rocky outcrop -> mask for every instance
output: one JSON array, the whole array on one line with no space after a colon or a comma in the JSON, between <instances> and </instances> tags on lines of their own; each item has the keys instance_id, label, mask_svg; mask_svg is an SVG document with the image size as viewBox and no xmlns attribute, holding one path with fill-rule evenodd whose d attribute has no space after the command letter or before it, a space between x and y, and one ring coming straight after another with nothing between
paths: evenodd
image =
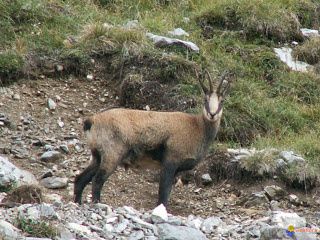
<instances>
[{"instance_id":1,"label":"rocky outcrop","mask_svg":"<svg viewBox=\"0 0 320 240\"><path fill-rule=\"evenodd\" d=\"M26 184L32 185L33 184L37 184L37 180L33 174L27 171L23 170L20 169L10 162L7 158L3 157L0 156L0 188L5 189L9 189L14 186L20 186Z\"/></svg>"}]
</instances>

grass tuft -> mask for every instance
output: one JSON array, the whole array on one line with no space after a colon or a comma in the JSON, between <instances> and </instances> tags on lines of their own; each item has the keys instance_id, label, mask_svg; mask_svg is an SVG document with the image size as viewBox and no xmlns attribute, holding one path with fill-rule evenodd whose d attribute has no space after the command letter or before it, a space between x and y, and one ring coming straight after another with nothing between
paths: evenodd
<instances>
[{"instance_id":1,"label":"grass tuft","mask_svg":"<svg viewBox=\"0 0 320 240\"><path fill-rule=\"evenodd\" d=\"M298 60L306 62L313 65L314 64L316 64L320 62L320 38L316 37L312 38L303 43L303 45L297 46L294 50L294 58L295 56Z\"/></svg>"},{"instance_id":2,"label":"grass tuft","mask_svg":"<svg viewBox=\"0 0 320 240\"><path fill-rule=\"evenodd\" d=\"M26 233L30 236L38 238L54 238L58 235L58 231L50 222L40 221L36 221L31 219L21 218L17 218L16 221L16 227L20 229L25 233Z\"/></svg>"}]
</instances>

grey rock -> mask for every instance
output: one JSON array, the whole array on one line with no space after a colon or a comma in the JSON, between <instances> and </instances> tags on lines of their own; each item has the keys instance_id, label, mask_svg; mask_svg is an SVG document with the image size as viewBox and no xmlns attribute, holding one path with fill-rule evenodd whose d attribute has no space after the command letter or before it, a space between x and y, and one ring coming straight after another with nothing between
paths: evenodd
<instances>
[{"instance_id":1,"label":"grey rock","mask_svg":"<svg viewBox=\"0 0 320 240\"><path fill-rule=\"evenodd\" d=\"M27 171L23 170L20 169L11 163L7 158L0 156L0 186L6 188L8 188L12 186L12 185L19 186L26 184L29 185L38 184L38 183L34 175Z\"/></svg>"},{"instance_id":2,"label":"grey rock","mask_svg":"<svg viewBox=\"0 0 320 240\"><path fill-rule=\"evenodd\" d=\"M138 20L131 20L127 22L124 26L124 28L129 29L133 29L138 28L140 27L139 22Z\"/></svg>"},{"instance_id":3,"label":"grey rock","mask_svg":"<svg viewBox=\"0 0 320 240\"><path fill-rule=\"evenodd\" d=\"M20 100L21 98L19 94L16 93L11 97L15 100Z\"/></svg>"},{"instance_id":4,"label":"grey rock","mask_svg":"<svg viewBox=\"0 0 320 240\"><path fill-rule=\"evenodd\" d=\"M107 223L107 225L106 223L103 227L103 231L107 233L110 233L114 231L114 228L112 224Z\"/></svg>"},{"instance_id":5,"label":"grey rock","mask_svg":"<svg viewBox=\"0 0 320 240\"><path fill-rule=\"evenodd\" d=\"M189 215L187 219L187 226L194 227L192 228L200 229L203 222L203 219L199 217L197 217L193 215Z\"/></svg>"},{"instance_id":6,"label":"grey rock","mask_svg":"<svg viewBox=\"0 0 320 240\"><path fill-rule=\"evenodd\" d=\"M75 223L70 222L66 224L66 227L72 231L76 233L84 234L89 235L93 234L92 233L88 227L77 223Z\"/></svg>"},{"instance_id":7,"label":"grey rock","mask_svg":"<svg viewBox=\"0 0 320 240\"><path fill-rule=\"evenodd\" d=\"M207 239L205 235L199 230L192 228L184 226L176 226L165 223L157 225L159 230L159 239L162 240L169 240L167 239L174 240L192 240L196 239L199 240L203 240Z\"/></svg>"},{"instance_id":8,"label":"grey rock","mask_svg":"<svg viewBox=\"0 0 320 240\"><path fill-rule=\"evenodd\" d=\"M305 227L306 225L306 219L302 217L301 217L296 213L290 213L279 211L274 211L272 214L271 221L272 225L274 225L283 229L289 229L287 228L291 225L297 228Z\"/></svg>"},{"instance_id":9,"label":"grey rock","mask_svg":"<svg viewBox=\"0 0 320 240\"><path fill-rule=\"evenodd\" d=\"M57 227L58 232L60 236L59 240L74 240L75 238L74 234L72 234L70 230L65 227L65 225L59 224Z\"/></svg>"},{"instance_id":10,"label":"grey rock","mask_svg":"<svg viewBox=\"0 0 320 240\"><path fill-rule=\"evenodd\" d=\"M15 227L10 223L3 220L0 220L0 239L6 240L10 240L23 239L21 235L20 234L20 230Z\"/></svg>"},{"instance_id":11,"label":"grey rock","mask_svg":"<svg viewBox=\"0 0 320 240\"><path fill-rule=\"evenodd\" d=\"M68 183L68 178L52 177L47 177L49 178L45 178L40 181L41 185L49 189L58 189L67 187Z\"/></svg>"},{"instance_id":12,"label":"grey rock","mask_svg":"<svg viewBox=\"0 0 320 240\"><path fill-rule=\"evenodd\" d=\"M162 223L168 221L168 216L165 206L162 204L161 204L155 208L152 212L151 217L153 223Z\"/></svg>"},{"instance_id":13,"label":"grey rock","mask_svg":"<svg viewBox=\"0 0 320 240\"><path fill-rule=\"evenodd\" d=\"M287 162L288 164L303 163L305 162L305 159L300 156L296 154L292 151L283 151L279 153L279 156Z\"/></svg>"},{"instance_id":14,"label":"grey rock","mask_svg":"<svg viewBox=\"0 0 320 240\"><path fill-rule=\"evenodd\" d=\"M49 109L51 110L55 110L57 106L57 105L53 99L49 98L48 97L47 104Z\"/></svg>"},{"instance_id":15,"label":"grey rock","mask_svg":"<svg viewBox=\"0 0 320 240\"><path fill-rule=\"evenodd\" d=\"M246 207L254 207L267 206L269 205L269 201L264 192L255 192L248 196L243 198L242 201L243 205Z\"/></svg>"},{"instance_id":16,"label":"grey rock","mask_svg":"<svg viewBox=\"0 0 320 240\"><path fill-rule=\"evenodd\" d=\"M50 204L44 203L41 204L29 206L27 205L23 205L18 208L19 216L19 217L27 219L31 219L37 221L41 219L57 219L59 218L53 207Z\"/></svg>"},{"instance_id":17,"label":"grey rock","mask_svg":"<svg viewBox=\"0 0 320 240\"><path fill-rule=\"evenodd\" d=\"M288 164L284 161L286 160L280 159L276 159L275 161L277 169L278 168L282 168L286 166Z\"/></svg>"},{"instance_id":18,"label":"grey rock","mask_svg":"<svg viewBox=\"0 0 320 240\"><path fill-rule=\"evenodd\" d=\"M181 28L177 28L173 30L168 32L170 35L175 36L189 36L189 35L186 31Z\"/></svg>"},{"instance_id":19,"label":"grey rock","mask_svg":"<svg viewBox=\"0 0 320 240\"><path fill-rule=\"evenodd\" d=\"M201 229L204 233L208 234L211 233L217 228L220 226L221 226L225 223L218 217L210 217L206 219L202 222Z\"/></svg>"},{"instance_id":20,"label":"grey rock","mask_svg":"<svg viewBox=\"0 0 320 240\"><path fill-rule=\"evenodd\" d=\"M41 161L48 162L55 162L61 159L62 158L62 154L58 151L54 151L54 150L52 151L48 151L42 154L40 158Z\"/></svg>"},{"instance_id":21,"label":"grey rock","mask_svg":"<svg viewBox=\"0 0 320 240\"><path fill-rule=\"evenodd\" d=\"M202 184L207 185L211 184L213 181L210 175L211 174L205 173L207 174L203 174L201 177Z\"/></svg>"},{"instance_id":22,"label":"grey rock","mask_svg":"<svg viewBox=\"0 0 320 240\"><path fill-rule=\"evenodd\" d=\"M59 146L59 147L64 153L69 154L70 152L69 147L68 149L68 145L64 144L62 145Z\"/></svg>"},{"instance_id":23,"label":"grey rock","mask_svg":"<svg viewBox=\"0 0 320 240\"><path fill-rule=\"evenodd\" d=\"M49 144L45 144L44 149L47 151L53 151L54 150L54 146L53 146Z\"/></svg>"},{"instance_id":24,"label":"grey rock","mask_svg":"<svg viewBox=\"0 0 320 240\"><path fill-rule=\"evenodd\" d=\"M293 194L290 194L289 197L289 202L295 205L300 205L300 203L301 203L299 198L297 198L299 197Z\"/></svg>"},{"instance_id":25,"label":"grey rock","mask_svg":"<svg viewBox=\"0 0 320 240\"><path fill-rule=\"evenodd\" d=\"M270 206L271 210L276 211L280 210L281 208L280 207L280 203L277 201L273 200L270 202Z\"/></svg>"},{"instance_id":26,"label":"grey rock","mask_svg":"<svg viewBox=\"0 0 320 240\"><path fill-rule=\"evenodd\" d=\"M189 41L185 41L178 39L170 38L162 36L151 34L153 33L147 33L146 36L152 40L155 44L157 46L172 46L170 45L182 46L186 48L195 52L199 52L199 47L195 44Z\"/></svg>"},{"instance_id":27,"label":"grey rock","mask_svg":"<svg viewBox=\"0 0 320 240\"><path fill-rule=\"evenodd\" d=\"M296 239L311 240L316 240L320 238L317 237L317 233L305 232L295 232L294 234L296 238Z\"/></svg>"},{"instance_id":28,"label":"grey rock","mask_svg":"<svg viewBox=\"0 0 320 240\"><path fill-rule=\"evenodd\" d=\"M279 200L283 199L286 195L287 194L281 187L274 185L270 185L272 186L266 186L264 189L264 190L266 194L270 200Z\"/></svg>"},{"instance_id":29,"label":"grey rock","mask_svg":"<svg viewBox=\"0 0 320 240\"><path fill-rule=\"evenodd\" d=\"M139 240L144 238L144 232L141 230L137 231L135 231L130 234L129 239L130 240Z\"/></svg>"},{"instance_id":30,"label":"grey rock","mask_svg":"<svg viewBox=\"0 0 320 240\"><path fill-rule=\"evenodd\" d=\"M113 232L120 233L124 231L127 227L129 223L129 220L125 219L122 220L124 221L122 221L118 224L116 226L113 231Z\"/></svg>"},{"instance_id":31,"label":"grey rock","mask_svg":"<svg viewBox=\"0 0 320 240\"><path fill-rule=\"evenodd\" d=\"M304 36L309 37L320 37L320 35L319 30L313 29L301 28L300 30Z\"/></svg>"},{"instance_id":32,"label":"grey rock","mask_svg":"<svg viewBox=\"0 0 320 240\"><path fill-rule=\"evenodd\" d=\"M284 240L287 239L293 239L287 235L285 229L277 226L265 226L267 227L263 227L261 230L260 240L280 239Z\"/></svg>"}]
</instances>

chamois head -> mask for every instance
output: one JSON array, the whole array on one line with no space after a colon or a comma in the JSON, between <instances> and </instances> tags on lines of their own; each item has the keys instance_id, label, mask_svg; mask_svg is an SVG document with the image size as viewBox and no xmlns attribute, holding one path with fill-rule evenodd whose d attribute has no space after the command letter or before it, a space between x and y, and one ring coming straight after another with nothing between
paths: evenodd
<instances>
[{"instance_id":1,"label":"chamois head","mask_svg":"<svg viewBox=\"0 0 320 240\"><path fill-rule=\"evenodd\" d=\"M202 89L205 95L204 102L203 114L207 120L215 122L220 119L222 115L222 112L224 99L227 93L230 86L230 82L227 79L230 74L230 73L226 72L222 75L221 79L216 89L217 90L214 90L211 76L207 70L205 70L206 75L208 76L209 88L209 90L204 84L204 78L205 80L204 74L201 80L199 77L199 81Z\"/></svg>"}]
</instances>

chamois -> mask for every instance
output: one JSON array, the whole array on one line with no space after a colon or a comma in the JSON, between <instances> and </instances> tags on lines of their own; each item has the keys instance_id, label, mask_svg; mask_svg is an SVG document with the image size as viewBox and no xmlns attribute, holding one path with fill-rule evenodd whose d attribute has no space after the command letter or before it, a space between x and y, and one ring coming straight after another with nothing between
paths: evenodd
<instances>
[{"instance_id":1,"label":"chamois","mask_svg":"<svg viewBox=\"0 0 320 240\"><path fill-rule=\"evenodd\" d=\"M176 174L180 172L193 169L205 155L210 144L214 139L218 131L222 114L224 98L231 83L226 80L227 73L222 77L216 90L213 90L212 80L208 72L209 91L204 84L204 78L199 79L200 85L205 95L204 102L203 113L198 115L194 115L181 112L167 112L149 111L115 108L94 115L88 118L84 122L84 130L86 133L92 156L91 162L87 168L75 178L74 187L74 202L81 204L82 193L86 185L92 180L92 202L100 202L100 196L103 185L110 175L116 170L117 166L132 167L142 166L147 163L158 164L161 168L159 188L158 204L168 205L168 200Z\"/></svg>"}]
</instances>

